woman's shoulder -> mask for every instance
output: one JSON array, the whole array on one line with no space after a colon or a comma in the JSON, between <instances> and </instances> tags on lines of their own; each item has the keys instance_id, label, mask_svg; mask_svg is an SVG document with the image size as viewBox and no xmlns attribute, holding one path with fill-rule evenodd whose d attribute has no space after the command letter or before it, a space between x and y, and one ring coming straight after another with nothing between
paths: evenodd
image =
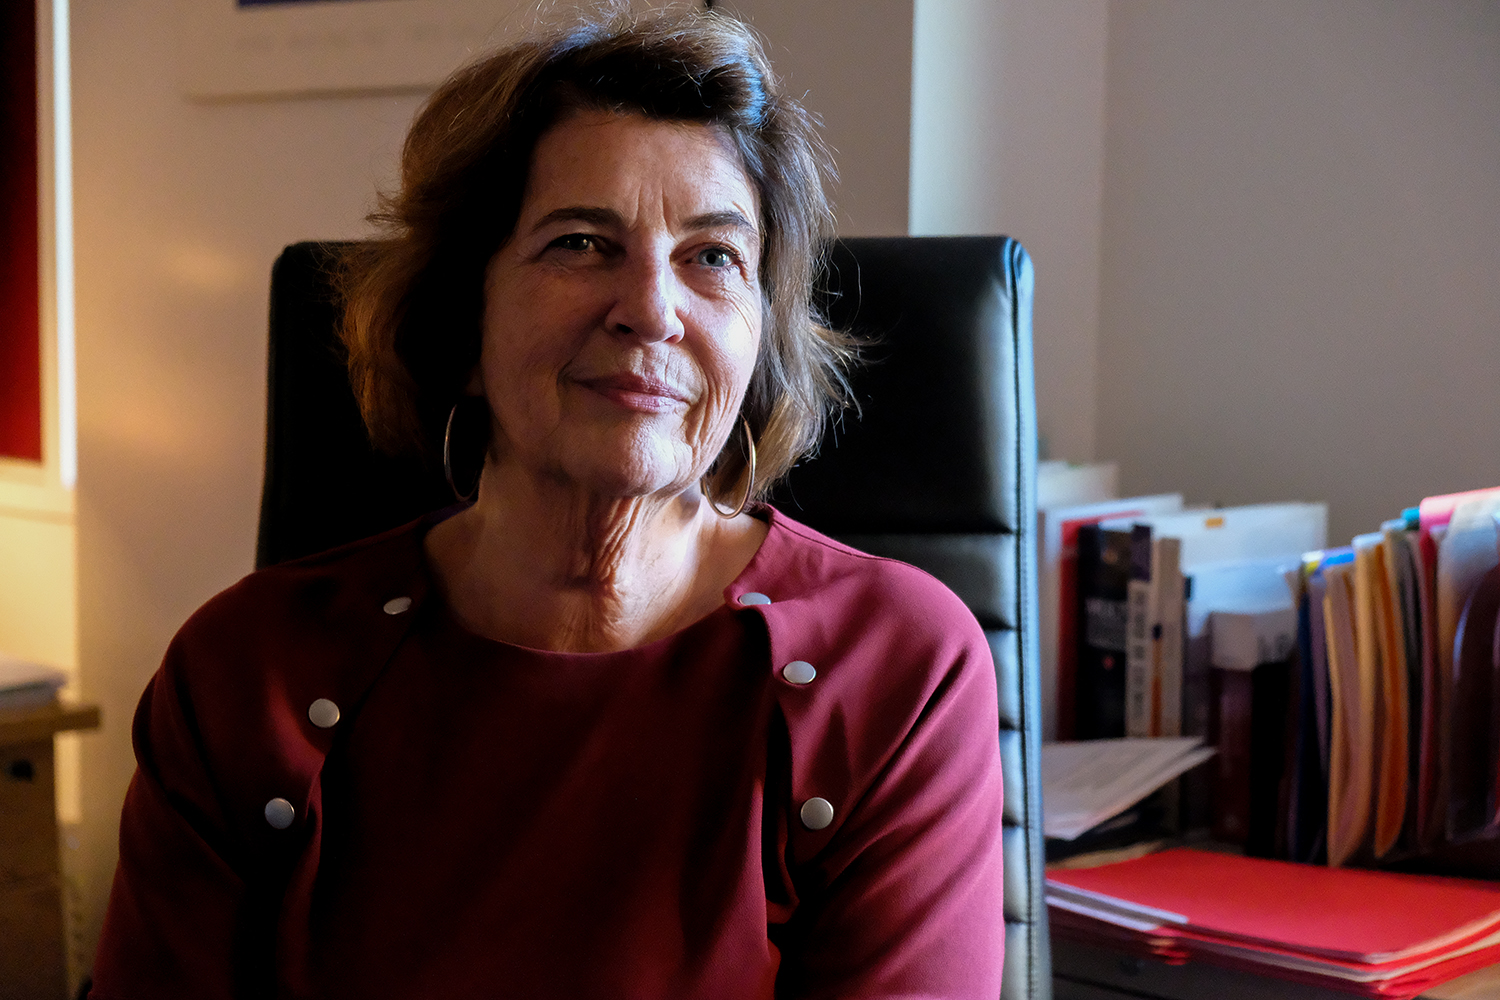
<instances>
[{"instance_id":1,"label":"woman's shoulder","mask_svg":"<svg viewBox=\"0 0 1500 1000\"><path fill-rule=\"evenodd\" d=\"M424 521L419 519L378 535L254 571L205 602L182 627L185 633L207 632L218 633L238 620L249 619L261 627L297 623L311 625L324 618L350 612L358 617L381 613L385 605L406 596L422 577L422 543Z\"/></svg>"},{"instance_id":2,"label":"woman's shoulder","mask_svg":"<svg viewBox=\"0 0 1500 1000\"><path fill-rule=\"evenodd\" d=\"M776 512L766 543L730 597L761 612L769 645L772 691L785 724L790 757L790 799L799 806L816 795L832 807L834 818L828 826L793 824L788 853L800 861L822 857L830 880L852 854L835 845L870 843L892 824L921 826L924 810L942 814L950 803L974 794L988 802L983 814L997 816L1000 802L997 693L991 650L983 630L965 604L935 576L899 560L871 555L829 538Z\"/></svg>"},{"instance_id":3,"label":"woman's shoulder","mask_svg":"<svg viewBox=\"0 0 1500 1000\"><path fill-rule=\"evenodd\" d=\"M163 661L163 671L175 688L195 702L232 712L234 704L260 704L267 712L283 700L298 711L317 698L329 698L341 704L358 697L406 633L414 609L426 595L427 579L422 560L423 521L417 522L322 553L257 570L209 600L190 617L175 636Z\"/></svg>"},{"instance_id":4,"label":"woman's shoulder","mask_svg":"<svg viewBox=\"0 0 1500 1000\"><path fill-rule=\"evenodd\" d=\"M897 740L935 699L975 697L993 707L996 694L989 641L971 611L948 587L927 572L898 560L867 554L773 512L768 540L729 596L741 605L759 603L769 642L773 676L786 680L786 665L799 661L811 665L816 676L805 695L797 695L801 710L832 717L846 713L894 724L886 737ZM785 684L777 685L778 694L790 694Z\"/></svg>"},{"instance_id":5,"label":"woman's shoulder","mask_svg":"<svg viewBox=\"0 0 1500 1000\"><path fill-rule=\"evenodd\" d=\"M763 583L779 592L781 600L798 602L825 619L831 614L847 616L868 625L886 622L893 637L916 641L924 637L961 637L983 641L982 631L967 606L942 582L924 570L897 559L870 554L835 540L773 509L767 544L742 578L750 590Z\"/></svg>"}]
</instances>

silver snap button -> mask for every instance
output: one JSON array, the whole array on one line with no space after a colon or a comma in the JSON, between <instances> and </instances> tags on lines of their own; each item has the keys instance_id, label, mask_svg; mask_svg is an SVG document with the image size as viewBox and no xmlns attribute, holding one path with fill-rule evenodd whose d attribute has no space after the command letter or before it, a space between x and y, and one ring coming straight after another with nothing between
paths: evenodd
<instances>
[{"instance_id":1,"label":"silver snap button","mask_svg":"<svg viewBox=\"0 0 1500 1000\"><path fill-rule=\"evenodd\" d=\"M804 685L809 683L818 675L813 665L805 661L795 660L785 665L782 672L784 679L790 683L797 685Z\"/></svg>"},{"instance_id":2,"label":"silver snap button","mask_svg":"<svg viewBox=\"0 0 1500 1000\"><path fill-rule=\"evenodd\" d=\"M798 812L802 823L807 829L814 831L821 830L830 825L834 817L834 808L828 800L820 797L814 797L805 801Z\"/></svg>"},{"instance_id":3,"label":"silver snap button","mask_svg":"<svg viewBox=\"0 0 1500 1000\"><path fill-rule=\"evenodd\" d=\"M291 826L295 818L295 809L289 801L284 798L277 797L268 801L264 808L265 819L270 826L278 830L284 830Z\"/></svg>"},{"instance_id":4,"label":"silver snap button","mask_svg":"<svg viewBox=\"0 0 1500 1000\"><path fill-rule=\"evenodd\" d=\"M309 707L307 714L310 722L315 726L321 729L330 729L339 722L341 715L340 710L334 702L325 698L317 698Z\"/></svg>"},{"instance_id":5,"label":"silver snap button","mask_svg":"<svg viewBox=\"0 0 1500 1000\"><path fill-rule=\"evenodd\" d=\"M402 596L390 600L384 604L383 609L386 614L391 615L398 615L408 611L412 604L412 599L406 596Z\"/></svg>"},{"instance_id":6,"label":"silver snap button","mask_svg":"<svg viewBox=\"0 0 1500 1000\"><path fill-rule=\"evenodd\" d=\"M768 605L772 603L771 599L767 595L757 592L748 592L739 596L739 603L745 606L760 605Z\"/></svg>"}]
</instances>

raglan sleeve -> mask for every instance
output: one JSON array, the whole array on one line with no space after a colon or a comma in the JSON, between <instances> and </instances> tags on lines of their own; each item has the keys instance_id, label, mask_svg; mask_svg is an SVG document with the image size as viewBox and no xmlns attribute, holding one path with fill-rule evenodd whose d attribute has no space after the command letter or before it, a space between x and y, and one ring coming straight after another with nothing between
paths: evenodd
<instances>
[{"instance_id":1,"label":"raglan sleeve","mask_svg":"<svg viewBox=\"0 0 1500 1000\"><path fill-rule=\"evenodd\" d=\"M860 690L841 697L841 707L831 713L817 754L846 757L833 765L849 775L854 795L834 834L802 865L802 900L789 925L777 995L789 998L994 998L1000 995L1004 956L1003 780L999 749L996 681L988 641L968 610L934 580L903 614L892 608L888 638L860 651Z\"/></svg>"},{"instance_id":2,"label":"raglan sleeve","mask_svg":"<svg viewBox=\"0 0 1500 1000\"><path fill-rule=\"evenodd\" d=\"M125 796L119 831L119 857L92 974L91 1000L213 1000L243 995L236 983L245 919L246 881L239 869L244 852L237 846L202 743L186 677L189 657L180 633L146 688L134 717L131 735L138 764Z\"/></svg>"}]
</instances>

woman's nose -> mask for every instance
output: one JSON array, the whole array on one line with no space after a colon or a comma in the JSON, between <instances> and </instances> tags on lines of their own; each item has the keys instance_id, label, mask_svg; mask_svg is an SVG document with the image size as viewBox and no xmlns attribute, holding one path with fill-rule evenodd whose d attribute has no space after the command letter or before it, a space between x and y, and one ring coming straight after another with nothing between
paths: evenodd
<instances>
[{"instance_id":1,"label":"woman's nose","mask_svg":"<svg viewBox=\"0 0 1500 1000\"><path fill-rule=\"evenodd\" d=\"M616 273L617 283L614 300L606 320L607 327L612 333L635 337L647 342L678 340L683 336L684 326L679 311L683 303L683 288L670 259L643 255L635 260L627 260Z\"/></svg>"}]
</instances>

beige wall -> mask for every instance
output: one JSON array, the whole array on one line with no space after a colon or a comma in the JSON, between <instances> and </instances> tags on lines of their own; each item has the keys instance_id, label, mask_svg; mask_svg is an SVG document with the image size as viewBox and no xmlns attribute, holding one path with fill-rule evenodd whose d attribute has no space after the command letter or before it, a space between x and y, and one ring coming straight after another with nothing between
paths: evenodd
<instances>
[{"instance_id":1,"label":"beige wall","mask_svg":"<svg viewBox=\"0 0 1500 1000\"><path fill-rule=\"evenodd\" d=\"M1094 457L1100 217L1102 195L1105 50L1107 6L1103 0L915 0L910 230L915 235L1003 233L1021 240L1035 263L1034 352L1039 431L1051 456L1080 460Z\"/></svg>"},{"instance_id":2,"label":"beige wall","mask_svg":"<svg viewBox=\"0 0 1500 1000\"><path fill-rule=\"evenodd\" d=\"M913 0L822 0L816 3L799 3L792 0L730 0L721 6L752 25L762 37L769 57L791 93L796 94L823 121L825 138L834 154L840 179L832 188L841 234L855 236L906 234L908 225L908 171L911 150L912 50Z\"/></svg>"},{"instance_id":3,"label":"beige wall","mask_svg":"<svg viewBox=\"0 0 1500 1000\"><path fill-rule=\"evenodd\" d=\"M392 175L399 141L417 103L413 96L193 104L179 96L174 75L173 4L167 0L75 0L73 13L80 471L77 491L80 651L84 694L104 706L104 731L84 741L82 847L71 860L82 891L88 935L95 934L113 868L119 805L133 766L128 725L136 701L175 629L201 602L251 569L261 477L268 274L281 246L300 239L346 237L360 233L374 185Z\"/></svg>"},{"instance_id":4,"label":"beige wall","mask_svg":"<svg viewBox=\"0 0 1500 1000\"><path fill-rule=\"evenodd\" d=\"M731 0L726 6L761 31L777 69L823 120L842 177L834 192L844 235L1007 233L1024 243L1036 262L1035 355L1040 429L1052 454L1082 460L1094 454L1100 207L1102 193L1106 0L889 0L808 4L779 0Z\"/></svg>"},{"instance_id":5,"label":"beige wall","mask_svg":"<svg viewBox=\"0 0 1500 1000\"><path fill-rule=\"evenodd\" d=\"M1330 538L1343 542L1429 494L1500 483L1500 108L1500 6L1483 0L1370 3L1363 0L1202 0L1192 3L1116 3L1111 6L1099 349L1098 455L1120 460L1122 486L1133 491L1184 490L1193 500L1231 502L1293 498L1331 501Z\"/></svg>"}]
</instances>

